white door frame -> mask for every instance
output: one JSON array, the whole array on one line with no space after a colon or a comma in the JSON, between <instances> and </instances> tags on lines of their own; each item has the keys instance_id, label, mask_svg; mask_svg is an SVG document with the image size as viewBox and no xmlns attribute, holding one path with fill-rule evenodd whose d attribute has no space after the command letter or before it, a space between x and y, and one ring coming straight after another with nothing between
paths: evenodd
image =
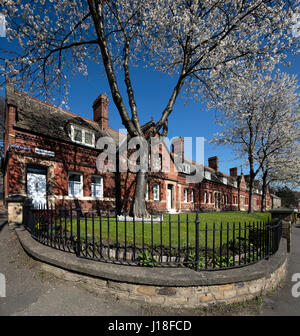
<instances>
[{"instance_id":1,"label":"white door frame","mask_svg":"<svg viewBox=\"0 0 300 336\"><path fill-rule=\"evenodd\" d=\"M167 208L168 210L172 210L173 208L173 185L169 184L167 184Z\"/></svg>"},{"instance_id":2,"label":"white door frame","mask_svg":"<svg viewBox=\"0 0 300 336\"><path fill-rule=\"evenodd\" d=\"M27 171L26 175L27 191L27 195L32 198L32 203L35 208L46 205L47 199L47 173L30 171Z\"/></svg>"}]
</instances>

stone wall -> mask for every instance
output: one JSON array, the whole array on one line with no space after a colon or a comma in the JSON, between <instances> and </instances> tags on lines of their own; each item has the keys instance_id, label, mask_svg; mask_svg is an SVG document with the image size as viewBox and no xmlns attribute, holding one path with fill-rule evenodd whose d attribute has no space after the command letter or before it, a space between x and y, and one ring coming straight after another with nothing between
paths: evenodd
<instances>
[{"instance_id":1,"label":"stone wall","mask_svg":"<svg viewBox=\"0 0 300 336\"><path fill-rule=\"evenodd\" d=\"M252 299L274 289L285 279L287 262L286 239L282 239L278 252L267 260L263 260L255 264L247 266L225 270L196 272L190 269L182 268L176 268L156 267L152 268L120 265L105 263L78 258L73 254L57 250L39 243L32 238L26 230L16 229L17 235L23 247L29 255L43 262L43 269L63 279L79 282L90 291L97 294L108 293L112 294L119 299L127 299L156 305L178 307L192 308L209 306L215 304L230 304Z\"/></svg>"},{"instance_id":2,"label":"stone wall","mask_svg":"<svg viewBox=\"0 0 300 336\"><path fill-rule=\"evenodd\" d=\"M59 268L44 264L42 267L45 271L49 272L62 279L79 282L87 289L91 292L98 294L110 293L117 299L124 299L137 301L155 305L160 305L168 307L185 308L207 307L216 304L230 304L253 299L264 294L268 291L275 289L285 277L286 273L286 260L276 271L269 276L261 278L256 280L239 282L228 284L204 286L178 287L169 287L131 284L118 282L109 280L99 279L73 273Z\"/></svg>"}]
</instances>

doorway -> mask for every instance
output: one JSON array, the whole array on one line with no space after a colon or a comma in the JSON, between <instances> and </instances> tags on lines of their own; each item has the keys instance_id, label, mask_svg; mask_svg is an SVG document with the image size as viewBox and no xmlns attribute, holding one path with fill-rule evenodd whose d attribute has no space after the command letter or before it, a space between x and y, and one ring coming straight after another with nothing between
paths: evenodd
<instances>
[{"instance_id":1,"label":"doorway","mask_svg":"<svg viewBox=\"0 0 300 336\"><path fill-rule=\"evenodd\" d=\"M214 197L215 208L217 211L220 210L221 206L221 193L217 192L215 192Z\"/></svg>"},{"instance_id":2,"label":"doorway","mask_svg":"<svg viewBox=\"0 0 300 336\"><path fill-rule=\"evenodd\" d=\"M167 188L167 208L169 211L173 209L173 187L172 185L168 185Z\"/></svg>"},{"instance_id":3,"label":"doorway","mask_svg":"<svg viewBox=\"0 0 300 336\"><path fill-rule=\"evenodd\" d=\"M27 196L32 199L32 203L35 209L36 208L42 207L46 205L47 189L47 169L43 167L39 166L31 165L27 167Z\"/></svg>"}]
</instances>

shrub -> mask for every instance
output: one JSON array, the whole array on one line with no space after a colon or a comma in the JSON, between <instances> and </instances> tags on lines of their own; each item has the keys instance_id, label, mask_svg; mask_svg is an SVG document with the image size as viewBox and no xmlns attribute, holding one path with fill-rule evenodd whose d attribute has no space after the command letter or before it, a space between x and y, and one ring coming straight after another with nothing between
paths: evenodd
<instances>
[{"instance_id":1,"label":"shrub","mask_svg":"<svg viewBox=\"0 0 300 336\"><path fill-rule=\"evenodd\" d=\"M194 253L188 255L185 261L185 265L190 268L196 268L196 254ZM198 259L198 269L200 269L205 268L205 260L203 256L199 256Z\"/></svg>"},{"instance_id":2,"label":"shrub","mask_svg":"<svg viewBox=\"0 0 300 336\"><path fill-rule=\"evenodd\" d=\"M156 266L156 264L158 261L157 259L153 257L152 253L149 251L147 250L142 253L141 252L138 256L139 265L141 266L152 267Z\"/></svg>"},{"instance_id":3,"label":"shrub","mask_svg":"<svg viewBox=\"0 0 300 336\"><path fill-rule=\"evenodd\" d=\"M234 266L234 261L233 256L228 257L224 256L221 257L217 255L215 255L214 258L215 266L220 268L225 267L229 267Z\"/></svg>"}]
</instances>

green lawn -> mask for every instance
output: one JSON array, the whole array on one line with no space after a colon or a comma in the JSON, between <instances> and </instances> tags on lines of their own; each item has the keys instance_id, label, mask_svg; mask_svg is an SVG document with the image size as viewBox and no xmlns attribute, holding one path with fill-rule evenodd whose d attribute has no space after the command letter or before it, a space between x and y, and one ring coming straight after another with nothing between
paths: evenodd
<instances>
[{"instance_id":1,"label":"green lawn","mask_svg":"<svg viewBox=\"0 0 300 336\"><path fill-rule=\"evenodd\" d=\"M155 222L151 223L138 221L134 223L127 221L126 224L122 221L118 221L114 218L106 219L108 218L94 218L94 224L90 218L82 218L80 224L81 240L85 239L98 241L103 240L113 243L117 241L122 244L126 243L128 246L135 242L136 245L148 247L155 246L162 246L175 248L188 246L195 247L196 241L196 213L190 214L170 215L164 215L162 222ZM205 247L212 248L214 243L217 248L221 242L225 244L234 238L243 237L248 236L247 226L255 227L261 223L270 219L270 213L255 213L250 215L244 212L234 212L225 212L203 213L198 213L199 223L199 247ZM75 217L71 223L68 219L62 221L62 231L66 228L68 232L72 232L76 236L77 228Z\"/></svg>"}]
</instances>

